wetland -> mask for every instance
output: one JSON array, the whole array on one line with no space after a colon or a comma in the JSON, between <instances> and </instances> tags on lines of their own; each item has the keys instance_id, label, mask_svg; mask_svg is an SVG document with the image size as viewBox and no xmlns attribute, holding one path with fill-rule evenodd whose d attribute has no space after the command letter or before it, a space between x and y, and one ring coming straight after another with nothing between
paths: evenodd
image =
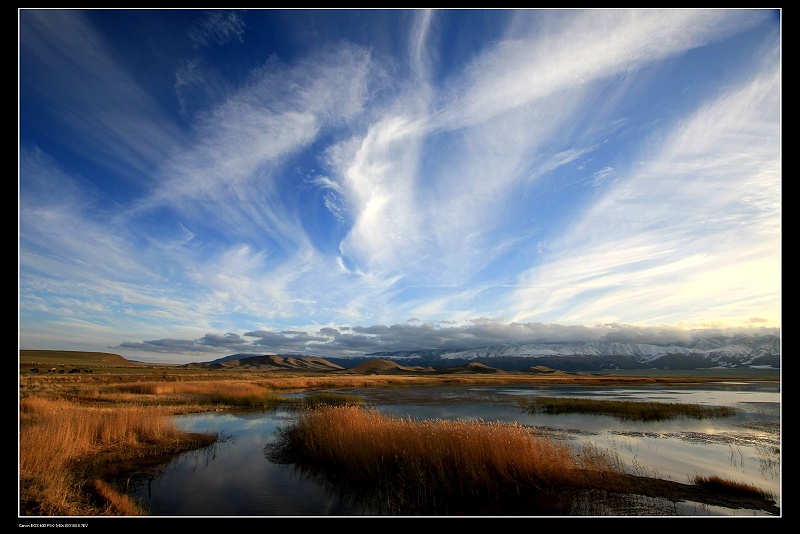
<instances>
[{"instance_id":1,"label":"wetland","mask_svg":"<svg viewBox=\"0 0 800 534\"><path fill-rule=\"evenodd\" d=\"M487 498L462 507L451 502L414 508L374 498L381 493L362 480L359 487L303 464L284 463L264 452L280 437L280 431L297 418L297 412L286 408L252 413L209 413L178 416L178 427L191 432L218 432L224 438L208 452L187 454L141 477L132 492L153 514L169 516L227 515L276 516L375 515L656 515L685 516L776 515L780 505L780 414L779 387L773 383L723 383L706 385L680 385L613 388L586 386L414 386L399 388L365 388L337 390L342 394L361 396L365 405L387 416L418 421L443 420L518 423L574 447L589 445L615 459L641 493L635 498L584 496L568 504L559 501L555 509L536 499L503 499L493 503ZM651 402L709 406L726 409L726 416L694 418L683 415L647 421L583 413L536 413L521 402L545 396L549 398L582 398L647 399ZM734 501L704 497L697 502L687 486L698 477L718 477L756 487L776 496L775 507L747 508ZM653 478L664 482L647 484Z\"/></svg>"},{"instance_id":2,"label":"wetland","mask_svg":"<svg viewBox=\"0 0 800 534\"><path fill-rule=\"evenodd\" d=\"M169 367L117 366L94 361L92 373L39 374L20 369L20 517L55 516L262 517L377 516L779 516L781 503L781 411L779 375L753 372L703 372L700 377L657 373L634 376L531 376L519 373L418 376L413 373L360 375L349 373L204 371ZM655 405L669 415L645 419L629 415ZM543 465L562 465L558 470L541 470ZM539 454L547 462L531 462Z\"/></svg>"}]
</instances>

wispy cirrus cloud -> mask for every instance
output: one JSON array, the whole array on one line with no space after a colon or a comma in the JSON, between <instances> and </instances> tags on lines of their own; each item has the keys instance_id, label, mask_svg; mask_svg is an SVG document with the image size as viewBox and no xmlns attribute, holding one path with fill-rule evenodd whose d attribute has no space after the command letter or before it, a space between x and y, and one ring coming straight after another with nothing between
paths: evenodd
<instances>
[{"instance_id":1,"label":"wispy cirrus cloud","mask_svg":"<svg viewBox=\"0 0 800 534\"><path fill-rule=\"evenodd\" d=\"M701 320L703 312L694 317L682 307L692 302L698 311L712 305L721 316L751 312L742 306L751 296L754 309L771 300L777 311L780 292L780 145L774 133L780 129L779 68L774 57L767 57L756 76L698 109L666 134L646 160L638 164L579 219L552 252L551 259L522 277L519 301L537 302L537 306L515 316L517 320L531 319L554 308L569 309L568 321L580 321L587 316L607 315L622 321L633 321L636 316L648 321ZM576 304L591 293L590 306ZM651 303L660 303L657 312Z\"/></svg>"},{"instance_id":2,"label":"wispy cirrus cloud","mask_svg":"<svg viewBox=\"0 0 800 534\"><path fill-rule=\"evenodd\" d=\"M217 353L231 349L349 351L535 339L531 332L554 337L599 324L627 325L617 331L690 327L780 325L780 26L778 10L660 10L408 10L379 12L338 10L136 11L28 10L20 13L20 338L27 344L56 344L62 334L76 347L96 335L105 347L169 355ZM479 332L489 324L498 337Z\"/></svg>"},{"instance_id":3,"label":"wispy cirrus cloud","mask_svg":"<svg viewBox=\"0 0 800 534\"><path fill-rule=\"evenodd\" d=\"M192 42L198 47L214 44L223 45L231 41L243 42L246 29L246 25L241 13L237 11L230 11L215 10L211 11L203 11L201 17L188 29L187 33Z\"/></svg>"},{"instance_id":4,"label":"wispy cirrus cloud","mask_svg":"<svg viewBox=\"0 0 800 534\"><path fill-rule=\"evenodd\" d=\"M20 124L24 131L34 128L44 139L55 138L77 156L90 161L116 176L145 179L183 138L180 126L173 121L155 96L139 84L110 48L106 39L94 29L91 21L83 11L27 10L20 19L20 101L35 107L31 114L21 113ZM49 118L42 126L36 126L32 119L43 113Z\"/></svg>"}]
</instances>

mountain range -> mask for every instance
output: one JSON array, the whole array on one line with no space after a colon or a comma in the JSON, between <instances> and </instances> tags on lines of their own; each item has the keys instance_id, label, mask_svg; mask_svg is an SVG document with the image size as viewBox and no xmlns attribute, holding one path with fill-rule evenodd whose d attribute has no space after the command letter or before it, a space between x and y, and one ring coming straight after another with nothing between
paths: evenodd
<instances>
[{"instance_id":1,"label":"mountain range","mask_svg":"<svg viewBox=\"0 0 800 534\"><path fill-rule=\"evenodd\" d=\"M659 344L600 341L539 343L529 344L500 344L487 347L376 352L359 356L337 357L322 357L294 354L269 356L254 354L237 354L196 365L245 368L264 364L323 370L349 369L372 360L384 360L404 366L441 367L457 367L473 364L480 364L503 370L526 370L537 366L569 372L651 369L695 370L719 368L740 369L779 369L781 361L780 335L747 336L742 335L710 337L695 340L689 343ZM269 362L252 358L269 358Z\"/></svg>"}]
</instances>

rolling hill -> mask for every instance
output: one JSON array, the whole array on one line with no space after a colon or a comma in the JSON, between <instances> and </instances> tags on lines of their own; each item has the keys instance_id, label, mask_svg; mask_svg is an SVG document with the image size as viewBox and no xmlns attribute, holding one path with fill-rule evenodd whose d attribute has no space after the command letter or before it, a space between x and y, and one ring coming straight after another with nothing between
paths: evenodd
<instances>
[{"instance_id":1,"label":"rolling hill","mask_svg":"<svg viewBox=\"0 0 800 534\"><path fill-rule=\"evenodd\" d=\"M186 364L182 367L189 368L245 370L268 371L286 370L303 371L315 371L320 372L340 370L344 368L321 358L309 356L291 357L283 357L275 355L264 355L262 356L247 356L241 359L224 358L213 362Z\"/></svg>"},{"instance_id":2,"label":"rolling hill","mask_svg":"<svg viewBox=\"0 0 800 534\"><path fill-rule=\"evenodd\" d=\"M117 354L100 352L63 351L45 350L19 350L19 360L20 366L36 366L47 367L70 366L78 364L89 366L138 367L143 364L131 361Z\"/></svg>"}]
</instances>

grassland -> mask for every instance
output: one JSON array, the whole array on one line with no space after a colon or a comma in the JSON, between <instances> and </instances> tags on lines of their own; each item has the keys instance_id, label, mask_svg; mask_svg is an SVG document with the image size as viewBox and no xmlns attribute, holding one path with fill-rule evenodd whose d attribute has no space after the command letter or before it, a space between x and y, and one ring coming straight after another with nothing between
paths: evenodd
<instances>
[{"instance_id":1,"label":"grassland","mask_svg":"<svg viewBox=\"0 0 800 534\"><path fill-rule=\"evenodd\" d=\"M111 483L121 470L130 470L141 464L163 462L179 453L212 445L219 436L180 432L172 422L172 415L192 412L237 410L291 404L307 413L299 418L299 426L286 429L281 449L272 452L283 458L311 458L300 466L337 483L375 495L376 487L365 487L366 479L342 480L343 474L377 473L378 491L409 513L423 513L432 498L454 510L466 503L488 502L488 495L529 494L547 496L540 506L563 505L579 491L607 490L657 497L670 496L718 505L776 511L769 496L728 480L698 480L692 485L624 475L612 460L587 449L576 453L520 427L491 426L439 421L416 423L387 419L358 406L360 398L328 393L332 389L391 388L418 385L557 383L564 381L598 384L668 382L670 377L559 376L506 373L498 374L421 375L414 373L383 375L373 370L370 374L289 371L269 372L206 369L133 363L114 354L37 351L20 351L19 384L19 516L123 516L148 514L120 488ZM317 391L301 404L283 394L300 391ZM379 450L362 445L367 436L373 442L393 443L393 450ZM359 459L348 455L355 449L361 452ZM336 429L350 429L343 435L331 431ZM387 458L396 458L392 464L381 463ZM312 441L297 437L315 435ZM314 450L305 448L313 441Z\"/></svg>"}]
</instances>

